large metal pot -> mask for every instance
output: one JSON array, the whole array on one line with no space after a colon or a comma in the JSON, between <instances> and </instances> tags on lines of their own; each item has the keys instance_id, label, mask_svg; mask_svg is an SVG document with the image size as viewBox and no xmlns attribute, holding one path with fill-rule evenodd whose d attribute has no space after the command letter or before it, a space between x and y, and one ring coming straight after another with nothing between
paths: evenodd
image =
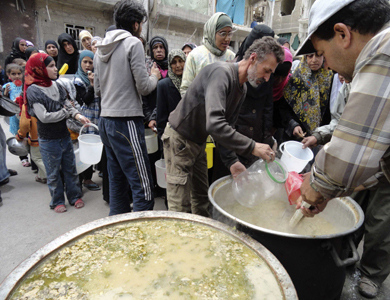
<instances>
[{"instance_id":1,"label":"large metal pot","mask_svg":"<svg viewBox=\"0 0 390 300\"><path fill-rule=\"evenodd\" d=\"M190 214L162 211L150 211L146 212L142 212L123 214L104 218L84 225L70 231L51 242L37 251L15 268L0 285L0 300L8 299L16 289L19 284L28 276L30 271L39 265L42 260L49 257L52 253L60 248L67 246L81 237L88 235L97 229L101 229L109 226L123 224L129 222L151 220L178 220L188 222L196 223L210 227L234 238L248 247L266 263L277 280L281 291L285 300L298 300L295 289L289 276L286 271L272 253L259 243L248 236L212 219Z\"/></svg>"},{"instance_id":2,"label":"large metal pot","mask_svg":"<svg viewBox=\"0 0 390 300\"><path fill-rule=\"evenodd\" d=\"M8 147L9 152L17 156L24 156L28 155L29 151L29 145L27 139L24 140L19 142L15 137L12 137L7 139L6 143Z\"/></svg>"},{"instance_id":3,"label":"large metal pot","mask_svg":"<svg viewBox=\"0 0 390 300\"><path fill-rule=\"evenodd\" d=\"M14 116L15 114L19 114L20 110L19 105L7 97L3 96L0 95L0 115L7 116Z\"/></svg>"},{"instance_id":4,"label":"large metal pot","mask_svg":"<svg viewBox=\"0 0 390 300\"><path fill-rule=\"evenodd\" d=\"M322 214L332 218L332 222L341 224L347 229L335 234L327 235L310 236L293 234L272 230L254 225L241 220L225 211L222 207L236 201L228 191L232 181L231 176L226 176L216 181L210 186L208 194L213 207L213 218L235 227L239 230L248 234L262 244L275 255L286 269L292 279L300 300L331 300L340 298L346 276L345 267L358 261L359 257L351 235L363 224L364 218L363 211L357 203L350 198L338 198L329 202L328 206Z\"/></svg>"}]
</instances>

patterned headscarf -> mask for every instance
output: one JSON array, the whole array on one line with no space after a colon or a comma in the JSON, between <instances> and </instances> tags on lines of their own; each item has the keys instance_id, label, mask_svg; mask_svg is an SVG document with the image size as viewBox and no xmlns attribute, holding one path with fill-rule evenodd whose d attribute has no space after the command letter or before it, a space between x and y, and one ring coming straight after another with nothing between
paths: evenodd
<instances>
[{"instance_id":1,"label":"patterned headscarf","mask_svg":"<svg viewBox=\"0 0 390 300\"><path fill-rule=\"evenodd\" d=\"M90 57L93 61L94 57L94 53L91 51L87 50L83 50L80 54L80 55L78 63L78 68L74 76L80 78L87 87L90 85L90 82L88 78L88 74L83 70L81 65L82 61L85 57Z\"/></svg>"},{"instance_id":2,"label":"patterned headscarf","mask_svg":"<svg viewBox=\"0 0 390 300\"><path fill-rule=\"evenodd\" d=\"M318 71L312 71L308 65L306 60L306 56L304 56L295 71L293 75L287 84L284 91L284 96L286 100L292 108L294 112L302 123L311 131L320 126L322 118L324 114L330 98L330 90L332 79L332 71L325 70L322 66Z\"/></svg>"},{"instance_id":3,"label":"patterned headscarf","mask_svg":"<svg viewBox=\"0 0 390 300\"><path fill-rule=\"evenodd\" d=\"M169 52L168 59L169 64L168 65L168 76L172 81L175 86L178 90L180 93L180 88L182 81L182 76L179 76L173 73L175 72L172 71L171 64L172 62L175 57L180 57L185 63L186 59L186 56L184 52L182 50L178 49L174 49Z\"/></svg>"},{"instance_id":4,"label":"patterned headscarf","mask_svg":"<svg viewBox=\"0 0 390 300\"><path fill-rule=\"evenodd\" d=\"M221 56L227 51L221 51L221 50L217 48L215 41L215 36L217 31L216 29L218 21L218 20L222 14L227 16L225 13L219 12L211 16L209 20L206 22L204 26L203 41L204 46L212 53L217 56Z\"/></svg>"}]
</instances>

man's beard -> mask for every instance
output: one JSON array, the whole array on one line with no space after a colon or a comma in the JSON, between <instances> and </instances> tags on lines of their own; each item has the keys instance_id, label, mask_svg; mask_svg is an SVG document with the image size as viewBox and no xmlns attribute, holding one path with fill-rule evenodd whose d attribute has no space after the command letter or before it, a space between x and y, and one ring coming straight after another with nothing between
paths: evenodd
<instances>
[{"instance_id":1,"label":"man's beard","mask_svg":"<svg viewBox=\"0 0 390 300\"><path fill-rule=\"evenodd\" d=\"M249 84L254 88L256 88L264 82L264 79L262 78L256 78L257 65L258 63L257 61L253 67L252 65L252 68L248 70L247 75ZM258 82L260 83L257 83Z\"/></svg>"}]
</instances>

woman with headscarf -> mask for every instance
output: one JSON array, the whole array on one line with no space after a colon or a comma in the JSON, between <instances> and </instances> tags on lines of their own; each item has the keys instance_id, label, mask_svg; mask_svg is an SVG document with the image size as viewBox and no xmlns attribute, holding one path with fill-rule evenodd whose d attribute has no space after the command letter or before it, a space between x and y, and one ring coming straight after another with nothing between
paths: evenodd
<instances>
[{"instance_id":1,"label":"woman with headscarf","mask_svg":"<svg viewBox=\"0 0 390 300\"><path fill-rule=\"evenodd\" d=\"M57 79L57 70L53 58L43 53L39 53L32 56L26 64L25 79L25 88L24 99L27 101L28 113L37 118L39 142L40 150L47 174L47 182L51 196L51 200L50 207L58 213L66 212L64 192L64 186L61 179L60 170L64 174L65 190L69 203L77 208L81 208L85 205L81 197L81 191L76 169L73 147L66 125L66 119L71 116L84 124L90 121L80 114L69 102L66 91L62 86L53 81Z\"/></svg>"},{"instance_id":2,"label":"woman with headscarf","mask_svg":"<svg viewBox=\"0 0 390 300\"><path fill-rule=\"evenodd\" d=\"M28 60L33 54L38 53L39 53L39 50L37 48L33 47L28 47L25 53L26 57L26 60Z\"/></svg>"},{"instance_id":3,"label":"woman with headscarf","mask_svg":"<svg viewBox=\"0 0 390 300\"><path fill-rule=\"evenodd\" d=\"M204 25L203 41L203 45L198 47L191 51L186 60L186 67L184 71L181 89L181 94L183 97L188 88L196 76L200 71L202 69L209 64L219 61L233 61L235 53L228 49L233 33L233 25L232 21L227 14L219 12L213 15Z\"/></svg>"},{"instance_id":4,"label":"woman with headscarf","mask_svg":"<svg viewBox=\"0 0 390 300\"><path fill-rule=\"evenodd\" d=\"M93 36L91 34L88 30L81 30L79 34L79 40L81 43L83 47L83 50L87 50L92 51L92 40Z\"/></svg>"},{"instance_id":5,"label":"woman with headscarf","mask_svg":"<svg viewBox=\"0 0 390 300\"><path fill-rule=\"evenodd\" d=\"M27 48L26 40L23 39L19 37L13 41L11 53L7 56L5 60L4 69L6 69L6 66L11 63L12 63L14 59L20 58L24 60L26 60L25 52Z\"/></svg>"},{"instance_id":6,"label":"woman with headscarf","mask_svg":"<svg viewBox=\"0 0 390 300\"><path fill-rule=\"evenodd\" d=\"M45 52L54 59L54 60L57 65L58 57L59 52L57 43L53 40L47 40L45 43Z\"/></svg>"},{"instance_id":7,"label":"woman with headscarf","mask_svg":"<svg viewBox=\"0 0 390 300\"><path fill-rule=\"evenodd\" d=\"M326 70L323 66L323 56L318 56L314 53L303 57L299 65L286 85L283 93L285 101L279 100L279 105L280 113L283 119L285 132L288 137L284 139L301 139L305 136L309 136L318 127L330 123L330 116L329 105L331 86L333 75L332 71Z\"/></svg>"},{"instance_id":8,"label":"woman with headscarf","mask_svg":"<svg viewBox=\"0 0 390 300\"><path fill-rule=\"evenodd\" d=\"M93 124L98 125L99 115L99 98L95 97L94 86L93 61L94 55L92 51L87 50L83 50L80 54L78 69L75 75L74 84L77 92L76 95L76 99L81 107L81 113L89 119ZM80 174L80 178L82 179L84 187L90 190L96 191L101 189L98 184L97 184L91 180L93 175L93 168L92 166ZM87 127L87 133L93 134L96 133L94 127Z\"/></svg>"},{"instance_id":9,"label":"woman with headscarf","mask_svg":"<svg viewBox=\"0 0 390 300\"><path fill-rule=\"evenodd\" d=\"M187 57L191 51L197 47L197 45L193 43L185 43L182 47L182 49L181 49L185 54Z\"/></svg>"},{"instance_id":10,"label":"woman with headscarf","mask_svg":"<svg viewBox=\"0 0 390 300\"><path fill-rule=\"evenodd\" d=\"M261 83L258 87L253 87L248 81L246 84L247 90L246 97L241 107L240 112L235 127L238 132L254 140L259 143L263 143L273 147L274 143L271 132L272 128L273 100L273 76L271 75L269 81ZM243 166L246 168L248 167L259 158L252 155L245 157L236 154L232 151L228 150L220 145L216 145L220 155L215 155L215 165L213 173L213 181L231 173L234 175L235 169ZM256 25L245 39L236 55L236 62L243 60L245 53L255 41L264 37L274 37L274 31L269 27L265 25Z\"/></svg>"},{"instance_id":11,"label":"woman with headscarf","mask_svg":"<svg viewBox=\"0 0 390 300\"><path fill-rule=\"evenodd\" d=\"M277 39L277 42L282 46L288 48L286 49L290 49L290 43L288 39L283 37L281 37Z\"/></svg>"},{"instance_id":12,"label":"woman with headscarf","mask_svg":"<svg viewBox=\"0 0 390 300\"><path fill-rule=\"evenodd\" d=\"M59 51L57 65L58 70L60 70L65 63L68 64L68 69L67 74L75 74L78 68L78 64L79 54L77 46L75 41L70 35L66 33L62 33L58 38L58 43L60 48Z\"/></svg>"},{"instance_id":13,"label":"woman with headscarf","mask_svg":"<svg viewBox=\"0 0 390 300\"><path fill-rule=\"evenodd\" d=\"M173 49L175 50L170 51L168 57L168 77L165 78L159 81L157 87L157 129L159 138L160 140L165 128L168 121L169 114L174 110L181 99L180 88L182 80L182 76L186 59L186 55L183 51L178 49Z\"/></svg>"}]
</instances>

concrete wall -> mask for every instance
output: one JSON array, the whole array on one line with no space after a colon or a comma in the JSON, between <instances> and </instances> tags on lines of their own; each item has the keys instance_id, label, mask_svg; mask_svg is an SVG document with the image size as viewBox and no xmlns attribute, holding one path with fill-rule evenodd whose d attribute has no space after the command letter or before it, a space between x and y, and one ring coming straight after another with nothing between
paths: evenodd
<instances>
[{"instance_id":1,"label":"concrete wall","mask_svg":"<svg viewBox=\"0 0 390 300\"><path fill-rule=\"evenodd\" d=\"M80 5L66 4L66 0L61 3L53 2L49 1L49 15L46 8L46 0L36 0L36 9L38 13L38 25L37 30L38 42L40 49L43 49L45 41L49 39L57 41L59 35L65 31L65 24L70 24L89 27L94 27L94 35L103 37L107 28L114 23L112 17L113 11L109 9L97 9L87 1L80 1ZM51 21L49 18L50 14Z\"/></svg>"},{"instance_id":2,"label":"concrete wall","mask_svg":"<svg viewBox=\"0 0 390 300\"><path fill-rule=\"evenodd\" d=\"M17 37L21 37L29 40L34 43L36 41L35 20L34 12L35 8L35 0L24 1L26 9L23 13L20 10L18 11L14 0L1 0L0 11L0 64L3 66L6 56L8 56L11 51L12 44L13 40Z\"/></svg>"}]
</instances>

